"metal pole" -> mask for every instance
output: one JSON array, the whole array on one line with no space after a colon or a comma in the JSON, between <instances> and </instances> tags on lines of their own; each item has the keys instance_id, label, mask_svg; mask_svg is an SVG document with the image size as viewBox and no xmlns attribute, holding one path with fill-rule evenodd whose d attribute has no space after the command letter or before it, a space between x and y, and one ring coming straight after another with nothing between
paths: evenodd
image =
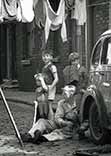
<instances>
[{"instance_id":1,"label":"metal pole","mask_svg":"<svg viewBox=\"0 0 111 156\"><path fill-rule=\"evenodd\" d=\"M23 142L21 138L20 134L18 130L15 122L9 107L3 92L0 86L0 93L3 101L6 109L10 118L10 120L12 124L15 131L17 137L21 146L22 146L22 149L24 147Z\"/></svg>"}]
</instances>

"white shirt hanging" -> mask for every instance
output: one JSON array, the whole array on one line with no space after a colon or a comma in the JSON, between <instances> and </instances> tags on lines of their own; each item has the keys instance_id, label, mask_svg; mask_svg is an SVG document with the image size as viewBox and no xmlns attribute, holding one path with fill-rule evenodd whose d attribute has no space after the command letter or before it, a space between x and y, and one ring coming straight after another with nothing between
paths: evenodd
<instances>
[{"instance_id":1,"label":"white shirt hanging","mask_svg":"<svg viewBox=\"0 0 111 156\"><path fill-rule=\"evenodd\" d=\"M67 41L66 25L65 22L65 4L64 0L60 0L60 1L57 12L54 11L51 6L49 0L44 0L44 5L46 12L46 16L45 31L45 41L46 43L49 35L50 29L53 31L54 31L60 28L61 25L61 35L63 42L66 41Z\"/></svg>"},{"instance_id":2,"label":"white shirt hanging","mask_svg":"<svg viewBox=\"0 0 111 156\"><path fill-rule=\"evenodd\" d=\"M86 0L75 0L75 9L73 9L71 17L72 19L76 19L78 21L78 25L84 25L85 22L86 24Z\"/></svg>"},{"instance_id":3,"label":"white shirt hanging","mask_svg":"<svg viewBox=\"0 0 111 156\"><path fill-rule=\"evenodd\" d=\"M17 19L18 21L22 21L24 23L28 22L32 22L34 18L33 2L33 0L18 0L18 4L17 15Z\"/></svg>"}]
</instances>

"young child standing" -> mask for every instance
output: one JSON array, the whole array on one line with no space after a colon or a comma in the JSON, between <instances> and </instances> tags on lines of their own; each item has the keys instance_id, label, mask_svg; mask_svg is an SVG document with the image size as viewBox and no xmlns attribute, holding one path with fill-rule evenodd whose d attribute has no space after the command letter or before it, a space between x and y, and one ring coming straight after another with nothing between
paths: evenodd
<instances>
[{"instance_id":1,"label":"young child standing","mask_svg":"<svg viewBox=\"0 0 111 156\"><path fill-rule=\"evenodd\" d=\"M44 53L42 56L42 59L45 65L42 70L42 72L46 86L47 86L48 90L47 89L48 95L48 104L50 113L50 117L48 118L52 119L53 117L52 103L55 98L56 90L56 86L58 82L58 80L59 80L56 66L54 65L52 61L53 59L53 58L52 54L48 53Z\"/></svg>"}]
</instances>

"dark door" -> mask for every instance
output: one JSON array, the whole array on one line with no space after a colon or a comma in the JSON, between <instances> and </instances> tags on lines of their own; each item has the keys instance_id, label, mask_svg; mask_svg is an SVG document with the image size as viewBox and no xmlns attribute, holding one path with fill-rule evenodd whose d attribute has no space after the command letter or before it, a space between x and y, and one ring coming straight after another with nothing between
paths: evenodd
<instances>
[{"instance_id":1,"label":"dark door","mask_svg":"<svg viewBox=\"0 0 111 156\"><path fill-rule=\"evenodd\" d=\"M3 79L14 80L12 79L17 79L16 62L16 36L15 38L16 34L16 25L11 23L12 24L2 24L0 28L0 43L1 57L0 55L1 59L1 74Z\"/></svg>"}]
</instances>

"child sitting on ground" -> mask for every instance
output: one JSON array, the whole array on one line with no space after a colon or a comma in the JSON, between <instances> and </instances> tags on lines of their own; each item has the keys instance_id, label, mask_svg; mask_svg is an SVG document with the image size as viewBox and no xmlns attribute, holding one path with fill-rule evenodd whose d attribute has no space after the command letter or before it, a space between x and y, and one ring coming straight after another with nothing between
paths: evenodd
<instances>
[{"instance_id":1,"label":"child sitting on ground","mask_svg":"<svg viewBox=\"0 0 111 156\"><path fill-rule=\"evenodd\" d=\"M76 86L70 85L68 85L63 88L63 93L62 95L63 97L58 103L54 117L54 119L49 120L41 118L34 124L28 132L29 133L21 134L21 135L23 142L28 142L37 143L40 141L53 141L66 139L74 137L73 136L73 130L77 128L78 126L78 117L76 107L75 95L76 91Z\"/></svg>"}]
</instances>

